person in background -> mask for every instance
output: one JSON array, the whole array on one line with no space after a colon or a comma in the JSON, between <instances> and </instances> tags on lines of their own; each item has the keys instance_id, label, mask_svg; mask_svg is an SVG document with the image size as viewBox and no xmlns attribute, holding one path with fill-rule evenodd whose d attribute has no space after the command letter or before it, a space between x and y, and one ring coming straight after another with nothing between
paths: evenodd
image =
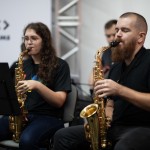
<instances>
[{"instance_id":1,"label":"person in background","mask_svg":"<svg viewBox=\"0 0 150 150\"><path fill-rule=\"evenodd\" d=\"M149 143L150 135L150 58L150 50L147 50L144 46L148 28L147 22L143 16L137 13L133 12L126 12L120 16L116 25L116 34L115 39L119 42L118 46L114 47L112 50L112 61L118 62L112 66L109 74L108 79L100 80L96 82L94 86L94 90L95 94L97 94L99 98L105 97L109 97L106 107L109 106L113 108L113 114L112 119L111 126L108 131L108 137L112 143L113 150L150 150L150 141Z\"/></svg>"},{"instance_id":2,"label":"person in background","mask_svg":"<svg viewBox=\"0 0 150 150\"><path fill-rule=\"evenodd\" d=\"M108 41L108 46L111 45L109 44L115 40L116 27L115 29L117 22L117 20L116 19L112 19L112 20L107 21L104 26L104 30L107 43ZM110 48L105 51L104 52L102 56L102 67L103 67L102 69L104 74L104 78L107 78L110 69L112 64L113 64L111 57L111 48ZM88 80L90 87L90 93L92 97L93 94L93 83L94 85L93 76L93 70L92 70L89 77L89 82Z\"/></svg>"},{"instance_id":3,"label":"person in background","mask_svg":"<svg viewBox=\"0 0 150 150\"><path fill-rule=\"evenodd\" d=\"M87 140L85 136L84 125L76 125L78 126L73 126L66 128L61 129L57 131L54 137L54 145L53 150L76 150L80 149L85 150L83 149L88 150L88 149L90 150L90 144ZM117 22L117 20L111 20L106 23L104 29L105 27L105 33L108 44L110 44L110 42L114 41L116 30L115 31L115 26ZM109 48L104 54L102 59L103 67L105 73L108 73L109 70L111 65L111 51ZM93 74L92 74L89 81L90 83L91 86L92 84L91 90L93 93ZM113 112L109 112L108 115L111 115L112 113ZM110 116L109 116L110 118L112 117Z\"/></svg>"},{"instance_id":4,"label":"person in background","mask_svg":"<svg viewBox=\"0 0 150 150\"><path fill-rule=\"evenodd\" d=\"M106 23L104 27L104 30L107 42L108 42L108 45L115 40L116 28L117 20L115 19L111 20L110 20L107 22ZM110 68L113 62L112 63L111 54L111 48L107 49L103 54L102 59L103 71L105 78L107 78Z\"/></svg>"},{"instance_id":5,"label":"person in background","mask_svg":"<svg viewBox=\"0 0 150 150\"><path fill-rule=\"evenodd\" d=\"M23 94L27 94L25 102L25 107L28 111L27 120L27 125L21 134L19 144L19 150L39 150L42 143L46 140L52 137L56 131L65 126L62 119L63 111L63 106L67 97L67 93L71 91L71 85L70 70L67 62L56 56L56 51L52 44L52 40L50 31L48 27L44 24L40 22L34 22L36 23L31 23L26 26L24 30L24 35L23 39L25 46L25 48L29 50L28 54L29 58L24 61L23 68L25 75L25 79L17 82L16 88L18 93ZM8 116L4 116L4 117L0 119L0 140L4 140L10 138L11 134L9 128Z\"/></svg>"}]
</instances>

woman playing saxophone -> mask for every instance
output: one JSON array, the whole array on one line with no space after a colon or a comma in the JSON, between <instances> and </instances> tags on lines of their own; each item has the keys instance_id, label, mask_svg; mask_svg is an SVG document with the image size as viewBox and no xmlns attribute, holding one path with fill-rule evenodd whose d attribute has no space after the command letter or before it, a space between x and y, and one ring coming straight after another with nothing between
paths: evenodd
<instances>
[{"instance_id":1,"label":"woman playing saxophone","mask_svg":"<svg viewBox=\"0 0 150 150\"><path fill-rule=\"evenodd\" d=\"M45 141L50 139L56 131L64 126L64 123L62 119L63 110L63 106L65 102L68 92L70 92L71 88L70 70L67 62L56 56L56 51L54 47L53 47L51 35L49 28L44 24L40 22L34 22L28 24L25 28L23 34L23 41L27 49L29 49L28 53L29 57L28 59L24 61L23 65L24 79L17 82L16 89L19 94L27 95L24 104L25 108L28 112L27 118L28 122L26 127L23 130L20 136L19 143L19 150L39 150L41 146ZM11 135L9 128L8 119L7 115L5 118L0 119L0 140L11 138L8 136Z\"/></svg>"}]
</instances>

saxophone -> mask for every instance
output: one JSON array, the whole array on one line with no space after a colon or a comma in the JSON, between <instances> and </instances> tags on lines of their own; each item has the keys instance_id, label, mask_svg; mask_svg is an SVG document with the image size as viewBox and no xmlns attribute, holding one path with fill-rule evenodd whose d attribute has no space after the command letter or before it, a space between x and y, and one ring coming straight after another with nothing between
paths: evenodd
<instances>
[{"instance_id":1,"label":"saxophone","mask_svg":"<svg viewBox=\"0 0 150 150\"><path fill-rule=\"evenodd\" d=\"M21 112L19 115L10 115L9 118L9 127L12 133L13 133L13 137L12 138L14 141L18 143L20 138L21 133L27 122L26 120L26 116L28 112L27 111L24 106L24 102L26 99L27 94L26 96L26 94L22 94L18 92L17 93L17 88L16 91L16 92L19 105ZM15 69L15 88L17 84L20 81L24 80L25 76L24 78L23 63L23 57L27 52L28 54L28 50L26 50L22 52L21 53L18 59L17 67Z\"/></svg>"},{"instance_id":2,"label":"saxophone","mask_svg":"<svg viewBox=\"0 0 150 150\"><path fill-rule=\"evenodd\" d=\"M104 98L99 98L98 95L94 94L93 99L94 103L87 106L80 112L80 117L84 118L88 121L87 122L84 126L86 139L90 142L91 142L91 146L92 150L102 150L107 148L108 147L107 134L107 124L109 124L109 120L105 115L105 102ZM102 80L104 79L103 75L102 64L102 60L101 60L103 52L112 47L114 47L118 45L120 43L115 41L110 44L110 46L103 47L98 50L96 54L95 63L95 65L93 69L93 74L94 82L96 82L98 80Z\"/></svg>"}]
</instances>

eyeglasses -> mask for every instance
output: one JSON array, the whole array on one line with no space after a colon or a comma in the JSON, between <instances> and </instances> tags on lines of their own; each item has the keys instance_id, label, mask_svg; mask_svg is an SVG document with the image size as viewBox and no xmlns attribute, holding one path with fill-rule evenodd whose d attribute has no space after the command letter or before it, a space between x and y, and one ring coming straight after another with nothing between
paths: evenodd
<instances>
[{"instance_id":1,"label":"eyeglasses","mask_svg":"<svg viewBox=\"0 0 150 150\"><path fill-rule=\"evenodd\" d=\"M32 36L28 37L29 36L23 36L22 39L24 43L26 43L30 41L32 43L36 42L39 38L40 40L40 38L36 36Z\"/></svg>"}]
</instances>

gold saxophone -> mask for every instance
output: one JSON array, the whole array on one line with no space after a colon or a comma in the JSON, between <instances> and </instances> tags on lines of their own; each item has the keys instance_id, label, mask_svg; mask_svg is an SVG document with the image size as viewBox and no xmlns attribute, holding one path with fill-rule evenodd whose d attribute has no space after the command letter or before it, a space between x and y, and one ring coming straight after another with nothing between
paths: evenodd
<instances>
[{"instance_id":1,"label":"gold saxophone","mask_svg":"<svg viewBox=\"0 0 150 150\"><path fill-rule=\"evenodd\" d=\"M16 91L17 97L21 112L19 115L10 115L9 118L9 127L13 134L13 139L15 142L19 142L20 136L23 129L27 122L26 120L26 116L28 112L27 111L24 106L24 102L26 99L26 94L22 94L18 92L17 93L17 88ZM17 84L20 81L24 80L25 76L24 78L23 63L23 58L26 53L28 53L28 50L24 50L26 51L21 52L19 57L18 60L17 67L15 69L15 88Z\"/></svg>"},{"instance_id":2,"label":"gold saxophone","mask_svg":"<svg viewBox=\"0 0 150 150\"><path fill-rule=\"evenodd\" d=\"M95 94L93 98L94 103L87 106L80 112L80 117L85 118L86 118L87 122L84 126L86 138L90 143L91 141L91 146L92 150L101 150L107 148L108 144L107 137L107 126L109 122L105 114L105 102L104 98L100 98ZM118 42L112 42L110 46L103 47L101 48L97 51L95 61L95 65L93 69L93 74L94 82L98 80L102 80L104 79L103 75L102 64L102 60L101 60L103 52L111 47L114 47L118 45L120 43Z\"/></svg>"}]
</instances>

